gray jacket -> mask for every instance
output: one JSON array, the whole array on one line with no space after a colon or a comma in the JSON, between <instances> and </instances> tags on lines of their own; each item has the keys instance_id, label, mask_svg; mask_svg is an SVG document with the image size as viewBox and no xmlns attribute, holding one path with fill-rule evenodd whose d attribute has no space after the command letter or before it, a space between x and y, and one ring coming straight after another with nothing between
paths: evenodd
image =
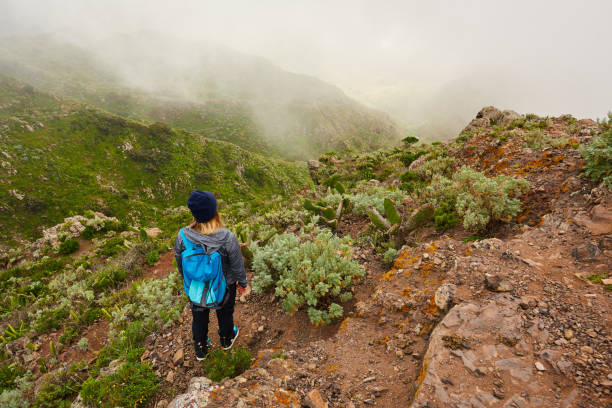
<instances>
[{"instance_id":1,"label":"gray jacket","mask_svg":"<svg viewBox=\"0 0 612 408\"><path fill-rule=\"evenodd\" d=\"M247 278L239 243L235 235L228 229L222 228L217 232L213 234L207 235L195 231L189 227L184 227L183 231L187 239L193 243L200 246L209 254L218 251L221 256L223 272L228 285L236 283L243 287L247 287ZM186 248L180 235L178 233L174 246L174 250L177 266L182 276L182 261L181 254Z\"/></svg>"}]
</instances>

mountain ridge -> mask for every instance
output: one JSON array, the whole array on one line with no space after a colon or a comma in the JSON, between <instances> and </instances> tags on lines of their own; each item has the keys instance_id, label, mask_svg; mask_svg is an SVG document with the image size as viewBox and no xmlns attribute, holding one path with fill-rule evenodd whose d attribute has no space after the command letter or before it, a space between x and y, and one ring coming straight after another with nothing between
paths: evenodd
<instances>
[{"instance_id":1,"label":"mountain ridge","mask_svg":"<svg viewBox=\"0 0 612 408\"><path fill-rule=\"evenodd\" d=\"M3 50L0 54L0 71L46 90L100 107L113 113L151 122L163 120L147 105L157 104L161 94L166 101L170 97L181 103L196 104L195 109L185 111L193 118L198 111L209 103L220 103L226 105L226 112L236 105L247 121L249 137L239 141L251 141L246 147L254 151L260 146L265 146L265 153L274 153L292 159L310 159L325 151L351 148L371 150L381 147L389 146L400 138L401 131L388 115L362 105L346 96L339 88L310 76L287 72L259 57L253 57L222 48L199 49L195 45L178 43L171 39L133 34L107 39L108 45L93 52L78 45L64 43L52 38L14 38L2 41ZM116 106L104 100L105 94L121 98L136 100L137 105L124 104ZM198 130L198 120L191 120L191 130ZM179 127L182 121L178 120L172 126ZM327 121L331 126L317 126ZM202 127L206 129L206 118Z\"/></svg>"}]
</instances>

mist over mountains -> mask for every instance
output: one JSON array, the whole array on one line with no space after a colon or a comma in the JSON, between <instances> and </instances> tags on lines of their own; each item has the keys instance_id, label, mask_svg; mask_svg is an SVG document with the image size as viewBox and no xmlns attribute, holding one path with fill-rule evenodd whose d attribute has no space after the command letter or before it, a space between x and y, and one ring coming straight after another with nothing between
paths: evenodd
<instances>
[{"instance_id":1,"label":"mist over mountains","mask_svg":"<svg viewBox=\"0 0 612 408\"><path fill-rule=\"evenodd\" d=\"M56 36L13 37L3 41L0 56L0 71L46 90L97 106L116 114L143 120L167 122L171 125L196 131L203 131L208 136L238 143L248 148L291 158L311 158L325 151L349 148L368 150L390 145L400 138L400 130L387 114L365 107L349 97L338 88L313 77L287 72L260 57L243 54L222 46L199 42L189 42L147 31L131 34L116 34L94 44L66 40ZM218 128L205 124L212 115L236 127L230 137L224 137Z\"/></svg>"}]
</instances>

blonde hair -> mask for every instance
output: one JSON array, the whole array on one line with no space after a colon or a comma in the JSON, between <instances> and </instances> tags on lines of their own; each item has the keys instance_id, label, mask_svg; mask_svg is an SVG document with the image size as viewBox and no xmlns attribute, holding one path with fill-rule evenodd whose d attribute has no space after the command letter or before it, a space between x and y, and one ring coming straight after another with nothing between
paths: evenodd
<instances>
[{"instance_id":1,"label":"blonde hair","mask_svg":"<svg viewBox=\"0 0 612 408\"><path fill-rule=\"evenodd\" d=\"M203 234L208 235L215 233L219 231L219 229L223 227L223 223L219 214L220 213L216 213L214 217L210 220L204 223L201 223L194 219L192 223L190 224L190 228L194 230Z\"/></svg>"}]
</instances>

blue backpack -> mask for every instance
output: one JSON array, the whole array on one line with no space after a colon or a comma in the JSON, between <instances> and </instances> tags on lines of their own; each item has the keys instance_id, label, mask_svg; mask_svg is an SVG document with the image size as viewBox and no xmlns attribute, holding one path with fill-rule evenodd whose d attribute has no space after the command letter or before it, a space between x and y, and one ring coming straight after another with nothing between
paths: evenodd
<instances>
[{"instance_id":1,"label":"blue backpack","mask_svg":"<svg viewBox=\"0 0 612 408\"><path fill-rule=\"evenodd\" d=\"M186 294L193 303L199 306L215 309L221 308L224 303L226 292L226 280L222 270L222 264L221 255L216 251L209 255L205 251L204 249L188 240L181 229L180 235L186 248L181 254L183 275L184 280L183 285Z\"/></svg>"}]
</instances>

